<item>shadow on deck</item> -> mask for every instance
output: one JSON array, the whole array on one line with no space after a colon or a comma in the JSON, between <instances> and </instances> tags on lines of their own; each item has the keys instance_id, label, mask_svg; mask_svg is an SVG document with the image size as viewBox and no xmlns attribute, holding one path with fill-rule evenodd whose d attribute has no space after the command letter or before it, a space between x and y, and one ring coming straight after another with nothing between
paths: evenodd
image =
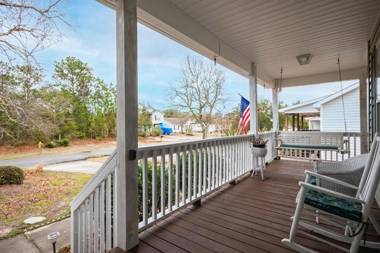
<instances>
[{"instance_id":1,"label":"shadow on deck","mask_svg":"<svg viewBox=\"0 0 380 253\"><path fill-rule=\"evenodd\" d=\"M263 182L256 178L247 177L236 185L228 186L203 200L201 207L188 207L140 234L140 244L133 252L277 252L293 252L280 242L282 238L288 237L291 222L290 217L294 214L295 198L299 188L297 182L304 179L304 170L312 168L312 163L303 161L287 160L273 161L268 167L266 173L267 179ZM337 249L308 237L300 232L297 237L296 241L315 250L322 252L339 252ZM312 213L308 211L303 213L303 218L311 221L315 218ZM380 211L376 209L375 217L380 218ZM374 234L373 228L369 228L369 237ZM376 252L366 249L362 249L361 252Z\"/></svg>"}]
</instances>

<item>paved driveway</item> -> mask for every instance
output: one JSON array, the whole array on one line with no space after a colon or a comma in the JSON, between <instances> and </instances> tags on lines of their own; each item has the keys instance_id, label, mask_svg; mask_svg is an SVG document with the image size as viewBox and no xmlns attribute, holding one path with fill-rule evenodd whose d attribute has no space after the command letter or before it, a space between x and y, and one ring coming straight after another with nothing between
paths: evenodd
<instances>
[{"instance_id":1,"label":"paved driveway","mask_svg":"<svg viewBox=\"0 0 380 253\"><path fill-rule=\"evenodd\" d=\"M84 160L82 161L78 161L68 162L50 165L44 167L45 172L46 171L55 171L74 172L78 172L82 173L95 174L100 167L102 166L103 162L99 161Z\"/></svg>"}]
</instances>

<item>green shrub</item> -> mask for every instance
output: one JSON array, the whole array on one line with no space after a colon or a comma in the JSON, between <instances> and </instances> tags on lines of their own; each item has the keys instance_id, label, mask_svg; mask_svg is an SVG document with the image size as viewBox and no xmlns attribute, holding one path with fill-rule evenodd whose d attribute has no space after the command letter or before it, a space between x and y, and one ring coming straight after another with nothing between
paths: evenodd
<instances>
[{"instance_id":1,"label":"green shrub","mask_svg":"<svg viewBox=\"0 0 380 253\"><path fill-rule=\"evenodd\" d=\"M156 137L156 136L160 136L162 133L161 129L159 127L156 127L152 128L151 132L151 136Z\"/></svg>"},{"instance_id":2,"label":"green shrub","mask_svg":"<svg viewBox=\"0 0 380 253\"><path fill-rule=\"evenodd\" d=\"M49 141L46 146L48 148L55 148L57 146L55 142L53 141Z\"/></svg>"},{"instance_id":3,"label":"green shrub","mask_svg":"<svg viewBox=\"0 0 380 253\"><path fill-rule=\"evenodd\" d=\"M140 130L139 128L138 132L138 136L141 137L146 137L147 136L147 132L144 130Z\"/></svg>"},{"instance_id":4,"label":"green shrub","mask_svg":"<svg viewBox=\"0 0 380 253\"><path fill-rule=\"evenodd\" d=\"M69 145L69 140L66 138L64 138L60 140L56 143L60 146L65 146L65 147Z\"/></svg>"},{"instance_id":5,"label":"green shrub","mask_svg":"<svg viewBox=\"0 0 380 253\"><path fill-rule=\"evenodd\" d=\"M22 184L24 179L24 171L21 169L17 167L13 166L0 166L0 185L9 184Z\"/></svg>"}]
</instances>

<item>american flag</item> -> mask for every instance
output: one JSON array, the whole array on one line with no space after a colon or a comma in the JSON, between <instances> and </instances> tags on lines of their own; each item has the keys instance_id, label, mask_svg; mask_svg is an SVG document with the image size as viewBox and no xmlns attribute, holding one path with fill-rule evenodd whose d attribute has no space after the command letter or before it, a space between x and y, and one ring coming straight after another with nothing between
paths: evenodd
<instances>
[{"instance_id":1,"label":"american flag","mask_svg":"<svg viewBox=\"0 0 380 253\"><path fill-rule=\"evenodd\" d=\"M242 96L241 97L240 113L239 128L240 132L247 133L249 128L250 118L250 105L249 107L250 102Z\"/></svg>"}]
</instances>

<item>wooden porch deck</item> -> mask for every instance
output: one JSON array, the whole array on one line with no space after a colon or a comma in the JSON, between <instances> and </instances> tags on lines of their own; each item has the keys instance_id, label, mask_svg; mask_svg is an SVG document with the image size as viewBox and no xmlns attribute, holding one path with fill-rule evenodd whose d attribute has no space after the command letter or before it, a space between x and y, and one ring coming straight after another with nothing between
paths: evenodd
<instances>
[{"instance_id":1,"label":"wooden porch deck","mask_svg":"<svg viewBox=\"0 0 380 253\"><path fill-rule=\"evenodd\" d=\"M282 238L288 237L291 222L289 217L293 216L295 205L295 198L299 188L297 182L304 179L304 169L312 169L312 164L304 161L285 160L271 162L266 172L267 179L263 182L256 178L247 177L236 185L228 186L203 200L201 207L188 207L140 234L140 244L133 252L247 252L293 252L280 242ZM304 245L321 252L339 252L338 250L328 245L309 238L299 233L296 240ZM314 216L309 212L305 212L303 218L313 220ZM380 219L380 211L376 208L375 215ZM377 252L373 250L362 249L361 252ZM369 229L370 237L374 234L373 227Z\"/></svg>"}]
</instances>

